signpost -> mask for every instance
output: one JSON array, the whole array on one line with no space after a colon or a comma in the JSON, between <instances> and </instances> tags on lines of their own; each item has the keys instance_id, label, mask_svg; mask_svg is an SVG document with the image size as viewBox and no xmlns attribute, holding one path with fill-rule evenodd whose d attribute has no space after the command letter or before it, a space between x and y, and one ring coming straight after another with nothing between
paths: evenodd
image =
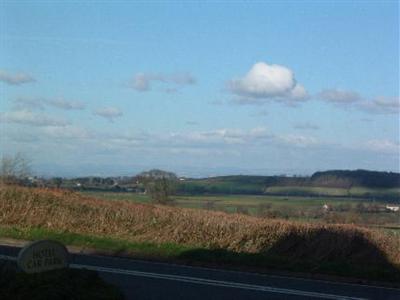
<instances>
[{"instance_id":1,"label":"signpost","mask_svg":"<svg viewBox=\"0 0 400 300\"><path fill-rule=\"evenodd\" d=\"M39 240L31 243L25 246L19 253L17 260L18 265L24 272L29 273L38 273L58 269L68 268L69 264L69 255L67 250L65 246L59 242L48 240Z\"/></svg>"}]
</instances>

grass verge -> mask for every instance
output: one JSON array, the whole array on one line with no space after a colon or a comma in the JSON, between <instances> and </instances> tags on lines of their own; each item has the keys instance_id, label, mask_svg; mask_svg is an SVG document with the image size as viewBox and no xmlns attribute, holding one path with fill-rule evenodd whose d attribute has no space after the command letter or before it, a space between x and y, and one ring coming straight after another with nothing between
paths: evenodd
<instances>
[{"instance_id":1,"label":"grass verge","mask_svg":"<svg viewBox=\"0 0 400 300\"><path fill-rule=\"evenodd\" d=\"M13 226L0 226L0 237L24 240L32 240L48 239L60 242L69 246L76 246L93 249L109 253L115 255L129 255L142 258L155 259L162 259L175 258L185 252L194 249L186 246L170 243L165 243L161 244L140 242L134 242L106 237L102 237L90 235L77 234L72 232L51 230L44 228L36 227L24 228L20 228Z\"/></svg>"},{"instance_id":2,"label":"grass verge","mask_svg":"<svg viewBox=\"0 0 400 300\"><path fill-rule=\"evenodd\" d=\"M164 243L160 244L132 242L118 239L51 230L37 227L25 228L2 226L0 230L0 237L16 239L29 240L49 239L57 241L69 246L75 246L93 249L97 253L160 261L186 264L229 268L260 272L271 271L286 271L299 273L306 272L310 275L316 275L320 274L338 276L374 281L395 283L395 287L400 283L400 269L389 265L385 268L372 264L356 264L343 260L337 260L329 262L317 262L305 259L292 259L287 257L269 253L239 253L223 249L209 249L193 247L170 243Z\"/></svg>"}]
</instances>

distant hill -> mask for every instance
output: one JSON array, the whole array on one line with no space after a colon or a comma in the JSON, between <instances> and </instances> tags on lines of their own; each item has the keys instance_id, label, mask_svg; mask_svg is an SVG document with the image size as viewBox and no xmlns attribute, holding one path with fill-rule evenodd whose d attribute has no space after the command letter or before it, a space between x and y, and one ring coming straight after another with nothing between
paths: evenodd
<instances>
[{"instance_id":1,"label":"distant hill","mask_svg":"<svg viewBox=\"0 0 400 300\"><path fill-rule=\"evenodd\" d=\"M346 188L353 186L359 186L373 188L393 188L400 187L400 173L387 172L383 172L363 170L356 170L352 171L348 170L330 170L332 171L317 172L312 175L310 179L312 185L315 186L341 187Z\"/></svg>"},{"instance_id":2,"label":"distant hill","mask_svg":"<svg viewBox=\"0 0 400 300\"><path fill-rule=\"evenodd\" d=\"M140 177L156 179L162 179L177 180L177 176L174 173L161 170L157 169L153 169L151 170L139 173L136 177L140 178Z\"/></svg>"},{"instance_id":3,"label":"distant hill","mask_svg":"<svg viewBox=\"0 0 400 300\"><path fill-rule=\"evenodd\" d=\"M317 172L309 177L262 176L249 176L245 175L229 176L223 176L199 179L188 179L178 184L177 192L183 194L275 194L305 196L316 196L365 197L377 199L394 199L396 200L400 198L400 174L391 172L382 172L362 170L331 170L333 171Z\"/></svg>"},{"instance_id":4,"label":"distant hill","mask_svg":"<svg viewBox=\"0 0 400 300\"><path fill-rule=\"evenodd\" d=\"M165 179L175 182L177 194L185 195L219 194L237 194L260 195L266 194L273 195L298 196L320 196L353 197L400 201L400 173L362 170L332 170L315 173L311 176L261 176L239 175L221 176L197 179L191 178L179 178L174 173L157 169L153 169L138 174L134 177L87 177L71 179L61 179L61 188L103 190L143 192L143 182L150 179ZM55 186L55 182L51 179L44 183L45 186Z\"/></svg>"}]
</instances>

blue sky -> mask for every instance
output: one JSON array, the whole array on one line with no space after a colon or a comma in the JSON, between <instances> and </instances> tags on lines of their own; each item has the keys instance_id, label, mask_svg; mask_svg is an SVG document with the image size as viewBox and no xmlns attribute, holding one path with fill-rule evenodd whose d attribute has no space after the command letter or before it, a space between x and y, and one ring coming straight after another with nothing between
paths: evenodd
<instances>
[{"instance_id":1,"label":"blue sky","mask_svg":"<svg viewBox=\"0 0 400 300\"><path fill-rule=\"evenodd\" d=\"M29 156L37 175L129 175L150 168L161 168L192 176L236 173L255 174L309 174L318 170L359 168L399 172L399 5L397 1L228 2L158 2L88 1L63 3L52 1L2 1L0 13L0 97L1 155L10 155L21 152Z\"/></svg>"}]
</instances>

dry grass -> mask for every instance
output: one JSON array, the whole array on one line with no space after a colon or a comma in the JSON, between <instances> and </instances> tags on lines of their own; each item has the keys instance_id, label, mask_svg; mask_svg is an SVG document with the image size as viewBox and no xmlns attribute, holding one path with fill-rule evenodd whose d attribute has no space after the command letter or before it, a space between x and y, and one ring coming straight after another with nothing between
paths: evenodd
<instances>
[{"instance_id":1,"label":"dry grass","mask_svg":"<svg viewBox=\"0 0 400 300\"><path fill-rule=\"evenodd\" d=\"M285 221L260 219L248 216L162 206L137 204L121 201L116 202L100 200L64 190L32 189L8 186L1 186L0 191L0 225L13 225L23 228L37 227L86 234L118 238L136 242L175 243L211 249L220 248L236 252L255 253L265 252L283 254L290 257L320 261L329 261L333 259L339 259L365 263L375 262L381 264L383 260L393 265L400 265L400 237L349 225L315 225Z\"/></svg>"}]
</instances>

